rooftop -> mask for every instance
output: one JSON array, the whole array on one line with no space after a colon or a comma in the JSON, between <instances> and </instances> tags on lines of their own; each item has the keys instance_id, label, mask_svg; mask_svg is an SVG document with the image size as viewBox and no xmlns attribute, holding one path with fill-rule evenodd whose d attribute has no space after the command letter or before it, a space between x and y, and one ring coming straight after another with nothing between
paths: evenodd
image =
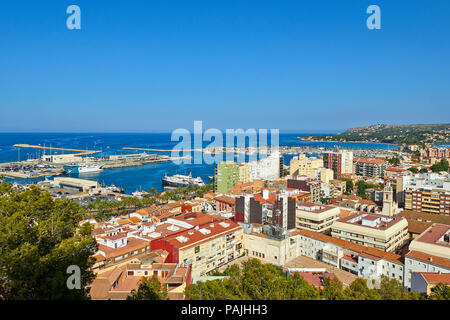
<instances>
[{"instance_id":1,"label":"rooftop","mask_svg":"<svg viewBox=\"0 0 450 320\"><path fill-rule=\"evenodd\" d=\"M358 213L360 214L350 215L340 219L336 221L349 224L356 225L363 227L371 228L379 230L386 230L404 219L403 217L393 216L395 217L389 217L382 215L371 213Z\"/></svg>"},{"instance_id":2,"label":"rooftop","mask_svg":"<svg viewBox=\"0 0 450 320\"><path fill-rule=\"evenodd\" d=\"M422 261L436 265L444 267L450 269L450 260L445 258L440 257L417 251L411 251L405 256L407 257Z\"/></svg>"},{"instance_id":3,"label":"rooftop","mask_svg":"<svg viewBox=\"0 0 450 320\"><path fill-rule=\"evenodd\" d=\"M448 285L450 285L450 273L437 273L423 272L419 272L423 277L428 284L437 284L442 283Z\"/></svg>"},{"instance_id":4,"label":"rooftop","mask_svg":"<svg viewBox=\"0 0 450 320\"><path fill-rule=\"evenodd\" d=\"M450 227L449 225L434 223L423 232L420 236L415 239L415 241L447 247L450 249Z\"/></svg>"},{"instance_id":5,"label":"rooftop","mask_svg":"<svg viewBox=\"0 0 450 320\"><path fill-rule=\"evenodd\" d=\"M185 247L206 239L210 238L227 231L235 230L243 228L238 224L230 220L222 220L204 224L199 226L199 230L193 229L188 230L166 238L165 240L177 248Z\"/></svg>"},{"instance_id":6,"label":"rooftop","mask_svg":"<svg viewBox=\"0 0 450 320\"><path fill-rule=\"evenodd\" d=\"M304 236L306 236L323 242L330 243L355 251L359 253L366 253L370 255L394 262L401 264L403 263L401 256L374 248L372 248L357 244L347 241L329 236L324 234L318 233L308 230L301 230L299 233Z\"/></svg>"}]
</instances>

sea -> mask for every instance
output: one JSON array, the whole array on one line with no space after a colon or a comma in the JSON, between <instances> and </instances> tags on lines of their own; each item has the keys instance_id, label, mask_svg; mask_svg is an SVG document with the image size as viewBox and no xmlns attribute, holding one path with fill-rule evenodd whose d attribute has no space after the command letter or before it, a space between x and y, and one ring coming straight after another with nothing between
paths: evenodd
<instances>
[{"instance_id":1,"label":"sea","mask_svg":"<svg viewBox=\"0 0 450 320\"><path fill-rule=\"evenodd\" d=\"M66 148L86 150L103 150L95 156L103 157L108 155L138 153L143 151L124 150L123 147L162 149L173 149L181 140L171 141L171 133L0 133L0 162L11 162L20 160L35 159L43 155L43 151L38 149L16 148L12 146L16 144L22 144L39 145L49 147ZM209 177L214 175L215 164L176 164L171 161L145 164L141 166L106 169L99 173L79 176L81 178L94 180L107 185L113 184L124 188L127 194L142 190L148 190L153 186L159 191L163 191L161 180L164 175L183 174L190 174L201 177L205 183L209 183ZM295 146L333 148L335 147L361 149L382 149L386 150L398 148L396 145L373 143L352 143L318 142L303 141L297 137L313 135L310 133L279 133L279 146ZM42 179L7 179L7 181L14 181L22 184L36 182ZM286 166L294 155L286 155L284 159ZM148 151L146 153L170 155L170 152L158 152ZM212 142L204 140L203 147L207 146ZM65 153L62 151L53 151L52 154ZM270 136L267 143L270 145Z\"/></svg>"}]
</instances>

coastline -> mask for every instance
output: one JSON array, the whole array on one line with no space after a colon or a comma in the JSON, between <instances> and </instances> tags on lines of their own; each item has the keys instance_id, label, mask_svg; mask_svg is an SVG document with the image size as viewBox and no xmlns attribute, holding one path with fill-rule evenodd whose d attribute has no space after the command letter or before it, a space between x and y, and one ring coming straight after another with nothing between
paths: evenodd
<instances>
[{"instance_id":1,"label":"coastline","mask_svg":"<svg viewBox=\"0 0 450 320\"><path fill-rule=\"evenodd\" d=\"M377 144L384 145L399 146L397 147L401 146L401 145L393 143L376 142L366 141L345 141L327 140L312 140L306 139L303 137L295 137L298 139L302 141L309 142L321 142L340 143L364 143Z\"/></svg>"}]
</instances>

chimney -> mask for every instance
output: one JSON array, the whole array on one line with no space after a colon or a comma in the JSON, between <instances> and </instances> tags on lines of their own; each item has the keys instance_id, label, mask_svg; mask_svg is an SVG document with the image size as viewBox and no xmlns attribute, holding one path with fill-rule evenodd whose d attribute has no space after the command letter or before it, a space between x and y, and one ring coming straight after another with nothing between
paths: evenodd
<instances>
[{"instance_id":1,"label":"chimney","mask_svg":"<svg viewBox=\"0 0 450 320\"><path fill-rule=\"evenodd\" d=\"M269 190L265 189L263 189L262 192L263 199L267 200L269 197Z\"/></svg>"}]
</instances>

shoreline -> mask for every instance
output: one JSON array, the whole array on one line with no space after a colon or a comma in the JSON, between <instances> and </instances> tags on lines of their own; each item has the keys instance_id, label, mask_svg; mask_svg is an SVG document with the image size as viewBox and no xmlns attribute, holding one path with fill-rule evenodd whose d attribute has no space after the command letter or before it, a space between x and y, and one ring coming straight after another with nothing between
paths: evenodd
<instances>
[{"instance_id":1,"label":"shoreline","mask_svg":"<svg viewBox=\"0 0 450 320\"><path fill-rule=\"evenodd\" d=\"M396 146L400 147L401 145L393 143L376 142L364 141L345 141L327 140L312 140L306 139L303 137L295 137L298 139L302 141L311 142L322 142L341 143L363 143L372 144L389 145Z\"/></svg>"}]
</instances>

